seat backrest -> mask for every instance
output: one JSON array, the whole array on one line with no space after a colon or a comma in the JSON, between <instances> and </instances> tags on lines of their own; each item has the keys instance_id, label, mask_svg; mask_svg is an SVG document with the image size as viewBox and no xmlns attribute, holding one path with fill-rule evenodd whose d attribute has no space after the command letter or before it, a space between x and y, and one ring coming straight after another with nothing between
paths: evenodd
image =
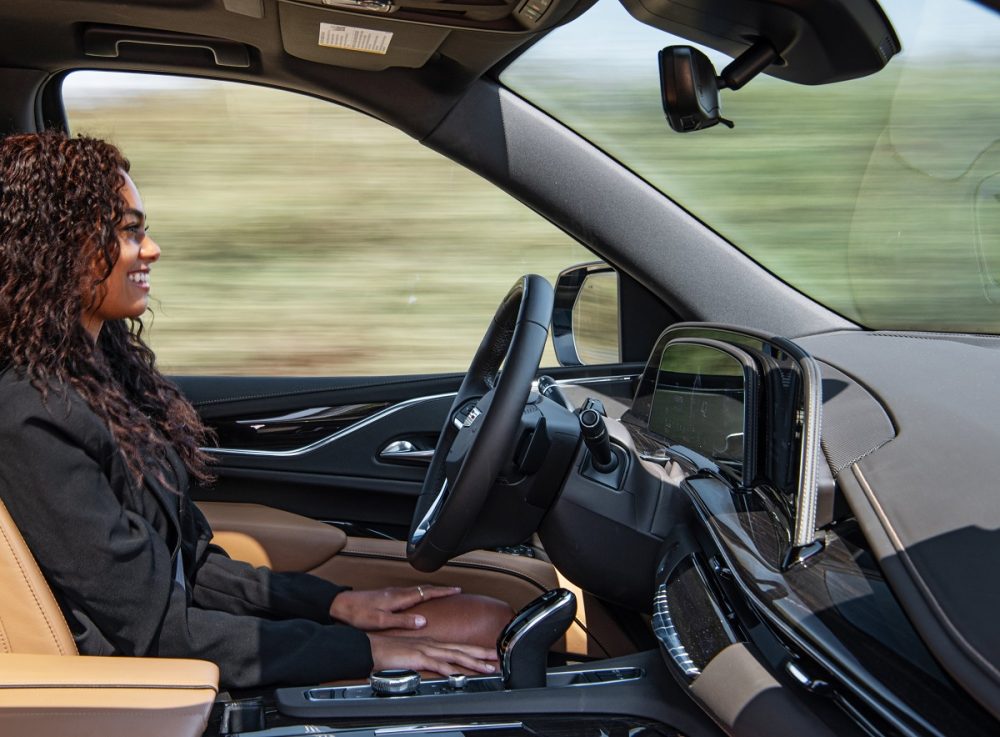
<instances>
[{"instance_id":1,"label":"seat backrest","mask_svg":"<svg viewBox=\"0 0 1000 737\"><path fill-rule=\"evenodd\" d=\"M0 593L0 653L54 655L78 655L75 643L60 609L34 558L4 504L0 501Z\"/></svg>"}]
</instances>

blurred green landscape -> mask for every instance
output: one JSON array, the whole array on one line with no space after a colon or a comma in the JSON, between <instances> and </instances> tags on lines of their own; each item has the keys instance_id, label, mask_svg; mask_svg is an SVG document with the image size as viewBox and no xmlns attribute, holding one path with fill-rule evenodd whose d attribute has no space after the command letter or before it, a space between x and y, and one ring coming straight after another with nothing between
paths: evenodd
<instances>
[{"instance_id":1,"label":"blurred green landscape","mask_svg":"<svg viewBox=\"0 0 1000 737\"><path fill-rule=\"evenodd\" d=\"M595 259L589 251L494 186L384 124L325 102L266 88L208 83L197 87L127 95L71 94L68 112L72 130L110 139L126 152L147 210L151 233L164 253L152 271L150 340L163 370L177 374L354 375L465 370L499 302L521 274L535 272L553 281L562 268ZM556 365L550 353L543 362Z\"/></svg>"},{"instance_id":2,"label":"blurred green landscape","mask_svg":"<svg viewBox=\"0 0 1000 737\"><path fill-rule=\"evenodd\" d=\"M73 76L66 83L71 129L111 139L126 151L164 257L153 272L151 342L167 372L214 374L381 374L464 370L497 304L519 275L533 271L553 280L560 269L595 258L585 248L495 187L382 123L322 101L270 89L211 82L106 92L92 85L73 91ZM587 68L568 46L563 60L532 50L504 73L502 80L619 159L780 277L852 320L873 328L1000 332L1000 45L922 59L895 59L880 75L813 88L761 76L739 92L722 92L723 113L737 124L682 136L669 131L663 118L654 62ZM671 232L646 245L670 250Z\"/></svg>"},{"instance_id":3,"label":"blurred green landscape","mask_svg":"<svg viewBox=\"0 0 1000 737\"><path fill-rule=\"evenodd\" d=\"M782 279L853 321L872 328L984 332L1000 331L1000 126L1000 49L978 49L980 57L945 57L926 64L893 61L880 75L813 88L761 76L739 92L722 91L723 114L736 122L734 131L721 126L690 134L672 134L663 119L654 64L640 73L596 78L588 86L562 84L545 69L516 66L504 75L505 81L619 159ZM618 81L643 76L645 87ZM670 233L663 233L661 246L670 249Z\"/></svg>"}]
</instances>

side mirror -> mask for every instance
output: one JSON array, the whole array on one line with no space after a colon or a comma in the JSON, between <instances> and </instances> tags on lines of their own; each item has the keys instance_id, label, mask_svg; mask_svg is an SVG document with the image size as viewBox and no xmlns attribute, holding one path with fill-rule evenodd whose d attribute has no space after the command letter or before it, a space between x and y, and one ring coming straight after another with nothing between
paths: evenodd
<instances>
[{"instance_id":1,"label":"side mirror","mask_svg":"<svg viewBox=\"0 0 1000 737\"><path fill-rule=\"evenodd\" d=\"M552 324L552 340L557 360L561 366L576 366L588 364L618 363L621 359L621 347L619 317L619 292L618 273L602 261L573 266L560 273L556 282Z\"/></svg>"}]
</instances>

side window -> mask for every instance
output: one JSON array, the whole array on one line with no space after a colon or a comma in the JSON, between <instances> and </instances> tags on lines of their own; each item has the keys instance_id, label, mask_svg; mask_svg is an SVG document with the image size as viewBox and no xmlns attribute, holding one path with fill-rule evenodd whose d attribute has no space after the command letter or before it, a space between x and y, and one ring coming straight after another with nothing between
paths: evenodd
<instances>
[{"instance_id":1,"label":"side window","mask_svg":"<svg viewBox=\"0 0 1000 737\"><path fill-rule=\"evenodd\" d=\"M394 374L464 370L503 295L521 273L538 272L553 281L562 268L594 258L586 249L499 189L387 125L334 104L286 92L233 83L99 72L76 72L64 80L63 93L71 131L108 139L124 150L147 209L151 232L164 253L153 270L149 338L164 371L177 374L309 375ZM542 364L556 363L549 351Z\"/></svg>"}]
</instances>

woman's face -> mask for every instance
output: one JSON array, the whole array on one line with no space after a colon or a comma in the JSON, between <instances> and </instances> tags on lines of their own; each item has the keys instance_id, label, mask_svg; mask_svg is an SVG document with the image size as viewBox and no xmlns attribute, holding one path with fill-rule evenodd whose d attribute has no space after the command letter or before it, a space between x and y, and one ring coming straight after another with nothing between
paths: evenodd
<instances>
[{"instance_id":1,"label":"woman's face","mask_svg":"<svg viewBox=\"0 0 1000 737\"><path fill-rule=\"evenodd\" d=\"M105 321L140 316L146 310L150 286L149 277L151 265L157 261L160 255L160 248L147 234L145 228L145 214L140 196L131 178L123 172L125 183L120 192L126 203L125 215L118 225L119 255L109 276L97 288L97 293L94 305L85 309L82 321L84 327L95 341Z\"/></svg>"}]
</instances>

